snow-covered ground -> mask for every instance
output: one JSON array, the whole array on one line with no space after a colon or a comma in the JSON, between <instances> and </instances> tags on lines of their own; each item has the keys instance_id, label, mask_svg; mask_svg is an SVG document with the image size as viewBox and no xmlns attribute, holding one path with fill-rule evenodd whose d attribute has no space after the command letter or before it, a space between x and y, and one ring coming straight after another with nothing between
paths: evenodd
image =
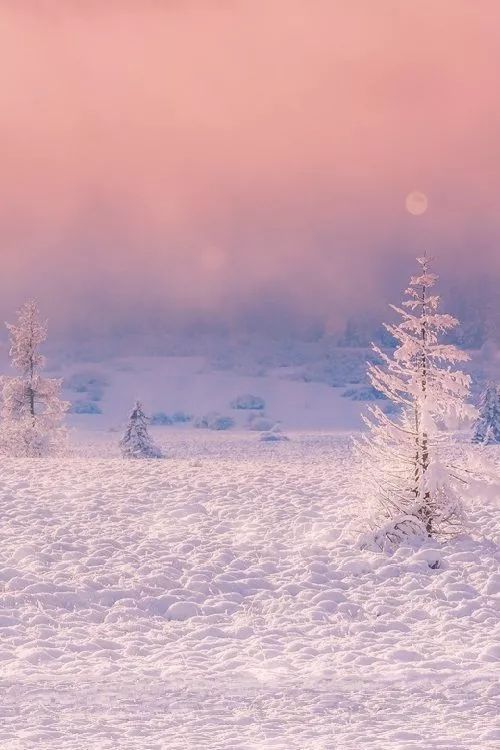
<instances>
[{"instance_id":1,"label":"snow-covered ground","mask_svg":"<svg viewBox=\"0 0 500 750\"><path fill-rule=\"evenodd\" d=\"M72 414L69 422L79 430L94 430L121 429L135 400L140 399L149 415L159 410L169 414L178 411L184 411L195 419L211 412L234 418L237 427L244 428L250 416L250 411L231 408L231 403L241 394L252 394L265 399L265 416L282 423L283 429L318 430L341 430L358 429L361 424L359 402L343 396L349 381L342 387L333 387L323 382L306 382L289 368L279 368L262 375L245 375L232 370L215 369L204 357L131 357L108 360L102 363L73 363L56 372L56 376L63 376L65 381L64 396L73 404L96 405L101 413L93 414Z\"/></svg>"},{"instance_id":2,"label":"snow-covered ground","mask_svg":"<svg viewBox=\"0 0 500 750\"><path fill-rule=\"evenodd\" d=\"M116 434L80 436L80 458L33 460L3 459L0 474L0 715L0 748L16 749L250 750L492 750L499 747L500 733L495 723L500 693L498 682L500 656L498 601L500 587L498 497L483 498L470 508L473 531L443 545L421 550L400 549L392 558L358 551L351 544L354 510L341 495L342 480L351 470L348 438L330 434L290 432L289 443L261 444L253 432L214 433L190 429L156 430L169 458L162 461L124 461L116 457ZM438 570L428 565L439 557Z\"/></svg>"},{"instance_id":3,"label":"snow-covered ground","mask_svg":"<svg viewBox=\"0 0 500 750\"><path fill-rule=\"evenodd\" d=\"M371 396L366 381L366 362L372 355L369 349L332 348L322 354L321 358L308 360L313 354L292 348L279 358L267 351L260 355L252 349L233 351L228 361L220 356L111 356L95 361L84 361L74 357L67 360L60 354L49 357L50 375L64 378L64 397L73 404L69 422L80 431L122 430L135 399L141 400L147 413L163 412L169 414L181 411L197 419L214 412L234 419L237 427L245 429L251 413L231 408L231 404L242 394L251 394L265 400L265 417L280 422L284 431L291 430L351 431L361 428L360 413L364 406L363 399ZM473 376L473 402L477 403L479 394L487 378L500 380L500 357L496 351L487 355L483 352L473 352L469 368ZM2 371L8 373L10 368L3 352Z\"/></svg>"}]
</instances>

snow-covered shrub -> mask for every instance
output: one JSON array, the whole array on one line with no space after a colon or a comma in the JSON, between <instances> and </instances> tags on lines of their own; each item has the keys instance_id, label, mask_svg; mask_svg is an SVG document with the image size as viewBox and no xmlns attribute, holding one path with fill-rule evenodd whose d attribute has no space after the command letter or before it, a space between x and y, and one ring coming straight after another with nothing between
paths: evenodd
<instances>
[{"instance_id":1,"label":"snow-covered shrub","mask_svg":"<svg viewBox=\"0 0 500 750\"><path fill-rule=\"evenodd\" d=\"M222 415L217 412L212 412L197 418L194 422L194 427L204 429L208 429L218 431L230 430L234 425L234 420L230 417Z\"/></svg>"},{"instance_id":2,"label":"snow-covered shrub","mask_svg":"<svg viewBox=\"0 0 500 750\"><path fill-rule=\"evenodd\" d=\"M263 414L256 413L250 416L247 423L247 429L254 431L262 432L271 430L276 424L276 420L269 418Z\"/></svg>"},{"instance_id":3,"label":"snow-covered shrub","mask_svg":"<svg viewBox=\"0 0 500 750\"><path fill-rule=\"evenodd\" d=\"M221 415L216 417L209 421L209 429L216 430L228 430L234 427L234 420L230 417Z\"/></svg>"},{"instance_id":4,"label":"snow-covered shrub","mask_svg":"<svg viewBox=\"0 0 500 750\"><path fill-rule=\"evenodd\" d=\"M210 415L203 415L205 416L196 417L193 422L193 426L198 429L208 429L209 427L209 421Z\"/></svg>"},{"instance_id":5,"label":"snow-covered shrub","mask_svg":"<svg viewBox=\"0 0 500 750\"><path fill-rule=\"evenodd\" d=\"M259 441L269 443L280 442L288 442L289 438L281 432L273 430L268 431L264 432L260 435Z\"/></svg>"},{"instance_id":6,"label":"snow-covered shrub","mask_svg":"<svg viewBox=\"0 0 500 750\"><path fill-rule=\"evenodd\" d=\"M181 424L191 422L194 417L190 414L180 410L172 413L171 418L173 423L177 423Z\"/></svg>"},{"instance_id":7,"label":"snow-covered shrub","mask_svg":"<svg viewBox=\"0 0 500 750\"><path fill-rule=\"evenodd\" d=\"M235 409L248 410L265 410L265 400L258 396L250 394L241 394L234 399L230 404L231 408Z\"/></svg>"},{"instance_id":8,"label":"snow-covered shrub","mask_svg":"<svg viewBox=\"0 0 500 750\"><path fill-rule=\"evenodd\" d=\"M192 421L192 416L182 411L177 411L171 414L161 411L154 413L151 418L151 424L155 425L168 426L175 424L183 424Z\"/></svg>"},{"instance_id":9,"label":"snow-covered shrub","mask_svg":"<svg viewBox=\"0 0 500 750\"><path fill-rule=\"evenodd\" d=\"M163 458L162 450L154 443L148 432L148 419L143 410L141 402L137 401L130 415L125 433L120 442L120 446L123 458Z\"/></svg>"},{"instance_id":10,"label":"snow-covered shrub","mask_svg":"<svg viewBox=\"0 0 500 750\"><path fill-rule=\"evenodd\" d=\"M64 385L66 389L80 394L84 394L87 399L91 401L98 401L102 400L105 389L109 384L107 378L102 374L90 371L83 371L75 373L65 380Z\"/></svg>"},{"instance_id":11,"label":"snow-covered shrub","mask_svg":"<svg viewBox=\"0 0 500 750\"><path fill-rule=\"evenodd\" d=\"M342 396L357 401L367 401L386 400L386 396L370 385L347 388L342 394Z\"/></svg>"},{"instance_id":12,"label":"snow-covered shrub","mask_svg":"<svg viewBox=\"0 0 500 750\"><path fill-rule=\"evenodd\" d=\"M468 355L451 345L442 343L442 336L458 324L453 317L438 312L440 297L429 292L438 278L430 272L428 258L420 258L421 273L411 278L402 307L391 306L401 317L400 323L386 327L398 344L391 356L373 347L382 364L370 364L368 373L372 386L401 408L399 415L389 416L377 405L371 406L365 420L368 430L356 445L359 468L350 484L353 494L367 503L372 520L372 533L363 539L363 545L380 548L397 545L407 538L422 538L450 533L460 525L463 518L461 498L466 481L459 464L450 462L449 436L439 431L439 425L449 418L467 419L475 412L466 402L471 378L451 366L468 359Z\"/></svg>"},{"instance_id":13,"label":"snow-covered shrub","mask_svg":"<svg viewBox=\"0 0 500 750\"><path fill-rule=\"evenodd\" d=\"M70 408L70 412L74 414L89 414L91 415L102 414L102 410L98 403L93 400L88 400L80 399L74 402L73 402Z\"/></svg>"},{"instance_id":14,"label":"snow-covered shrub","mask_svg":"<svg viewBox=\"0 0 500 750\"><path fill-rule=\"evenodd\" d=\"M173 420L172 420L171 416L164 412L160 411L152 414L150 421L151 425L164 426L169 426L173 424Z\"/></svg>"},{"instance_id":15,"label":"snow-covered shrub","mask_svg":"<svg viewBox=\"0 0 500 750\"><path fill-rule=\"evenodd\" d=\"M500 443L500 387L495 383L489 382L481 395L479 406L479 414L473 429L473 443L491 444Z\"/></svg>"},{"instance_id":16,"label":"snow-covered shrub","mask_svg":"<svg viewBox=\"0 0 500 750\"><path fill-rule=\"evenodd\" d=\"M17 324L6 324L10 334L10 350L11 364L19 372L16 377L2 377L2 415L1 448L8 455L32 457L54 454L65 448L67 434L63 421L70 404L59 398L62 380L42 377L41 373L45 364L45 358L39 353L39 346L47 339L47 323L40 320L38 308L35 302L31 301L24 304L18 312Z\"/></svg>"},{"instance_id":17,"label":"snow-covered shrub","mask_svg":"<svg viewBox=\"0 0 500 750\"><path fill-rule=\"evenodd\" d=\"M374 363L380 362L379 357L372 351L368 349L343 349L339 347L332 347L328 352L324 353L322 357L316 361L312 361L297 369L296 373L289 376L295 380L301 380L305 382L323 382L333 387L345 387L349 385L365 384L366 380L366 361Z\"/></svg>"}]
</instances>

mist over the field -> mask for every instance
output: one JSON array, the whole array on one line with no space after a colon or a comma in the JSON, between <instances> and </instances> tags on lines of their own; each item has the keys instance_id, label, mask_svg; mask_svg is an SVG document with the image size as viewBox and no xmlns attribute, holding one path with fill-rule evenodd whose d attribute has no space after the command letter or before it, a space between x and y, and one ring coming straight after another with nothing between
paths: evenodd
<instances>
[{"instance_id":1,"label":"mist over the field","mask_svg":"<svg viewBox=\"0 0 500 750\"><path fill-rule=\"evenodd\" d=\"M378 317L406 282L416 254L431 251L453 299L500 275L498 192L500 188L499 107L495 77L500 61L500 7L493 1L445 0L419 3L271 0L264 5L246 0L234 2L18 2L6 0L0 10L0 150L0 234L2 241L0 312L5 319L27 297L36 296L58 334L123 336L136 331L215 329L273 331L342 330L348 317L365 313ZM416 189L428 195L428 211L415 217L405 209L405 197Z\"/></svg>"}]
</instances>

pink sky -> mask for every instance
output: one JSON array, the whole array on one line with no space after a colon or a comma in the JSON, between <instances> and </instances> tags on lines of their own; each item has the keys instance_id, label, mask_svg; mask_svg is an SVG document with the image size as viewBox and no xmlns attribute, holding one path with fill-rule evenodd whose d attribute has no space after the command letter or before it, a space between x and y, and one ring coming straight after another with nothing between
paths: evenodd
<instances>
[{"instance_id":1,"label":"pink sky","mask_svg":"<svg viewBox=\"0 0 500 750\"><path fill-rule=\"evenodd\" d=\"M0 224L2 240L1 313L35 293L51 315L91 322L95 305L113 320L143 299L179 310L232 311L244 304L258 307L259 301L288 298L299 311L318 313L335 321L365 298L375 299L382 275L392 275L392 257L409 258L427 248L436 256L443 276L460 268L500 271L498 195L500 172L498 72L500 68L500 4L495 0L329 0L106 0L4 0L0 8ZM428 214L417 219L404 212L405 195L417 188L429 197Z\"/></svg>"}]
</instances>

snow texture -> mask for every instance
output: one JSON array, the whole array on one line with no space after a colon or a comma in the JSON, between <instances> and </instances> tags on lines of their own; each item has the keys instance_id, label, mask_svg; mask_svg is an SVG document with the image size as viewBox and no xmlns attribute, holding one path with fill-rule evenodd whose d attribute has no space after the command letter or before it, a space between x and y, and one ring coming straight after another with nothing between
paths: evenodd
<instances>
[{"instance_id":1,"label":"snow texture","mask_svg":"<svg viewBox=\"0 0 500 750\"><path fill-rule=\"evenodd\" d=\"M137 461L108 458L103 442L80 448L95 457L64 459L3 459L0 481L0 658L2 663L0 745L7 750L255 750L494 750L498 749L499 575L498 448L487 447L496 464L491 493L469 501L470 530L442 544L430 541L418 549L403 546L393 555L357 551L345 524L355 524L353 507L336 489L353 466L349 440L329 435L301 435L271 451L250 433L223 433L165 428L169 461ZM117 453L116 441L109 436L107 451ZM483 447L469 446L481 461Z\"/></svg>"}]
</instances>

